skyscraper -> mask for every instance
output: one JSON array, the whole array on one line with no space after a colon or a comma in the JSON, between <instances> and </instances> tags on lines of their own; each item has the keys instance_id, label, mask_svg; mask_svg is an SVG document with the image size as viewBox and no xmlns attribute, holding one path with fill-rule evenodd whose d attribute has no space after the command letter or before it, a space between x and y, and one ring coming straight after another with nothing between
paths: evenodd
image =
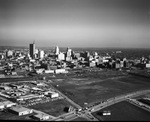
<instances>
[{"instance_id":1,"label":"skyscraper","mask_svg":"<svg viewBox=\"0 0 150 122\"><path fill-rule=\"evenodd\" d=\"M35 57L35 43L33 42L34 43L29 45L30 51L30 55L33 60Z\"/></svg>"},{"instance_id":2,"label":"skyscraper","mask_svg":"<svg viewBox=\"0 0 150 122\"><path fill-rule=\"evenodd\" d=\"M57 45L55 48L55 54L58 55L59 53L59 49Z\"/></svg>"}]
</instances>

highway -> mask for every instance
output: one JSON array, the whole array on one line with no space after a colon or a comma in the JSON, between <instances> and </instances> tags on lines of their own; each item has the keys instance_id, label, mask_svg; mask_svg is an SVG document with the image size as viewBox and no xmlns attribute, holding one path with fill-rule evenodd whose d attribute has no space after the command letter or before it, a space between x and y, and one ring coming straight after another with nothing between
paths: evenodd
<instances>
[{"instance_id":1,"label":"highway","mask_svg":"<svg viewBox=\"0 0 150 122\"><path fill-rule=\"evenodd\" d=\"M89 121L103 121L102 117L101 119L100 117L100 120L99 120L92 115L91 113L98 111L106 107L110 106L114 104L128 99L129 98L131 98L139 96L145 94L150 93L150 90L144 90L135 92L128 94L126 94L122 95L107 99L107 100L101 102L101 100L98 104L94 105L91 105L87 107L83 108L70 99L65 95L55 88L53 87L56 91L57 92L63 97L70 103L78 109L75 109L75 110L65 114L59 116L52 120L55 121L59 120L61 119L65 121L70 121L79 117L81 117L85 118Z\"/></svg>"}]
</instances>

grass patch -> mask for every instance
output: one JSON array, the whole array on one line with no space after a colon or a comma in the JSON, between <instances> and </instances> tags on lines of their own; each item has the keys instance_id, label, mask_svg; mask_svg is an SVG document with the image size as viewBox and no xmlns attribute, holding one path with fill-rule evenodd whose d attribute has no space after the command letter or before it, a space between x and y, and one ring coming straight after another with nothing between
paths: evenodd
<instances>
[{"instance_id":1,"label":"grass patch","mask_svg":"<svg viewBox=\"0 0 150 122\"><path fill-rule=\"evenodd\" d=\"M101 117L104 121L150 121L150 119L149 112L133 105L125 101L123 102L121 102L108 107L101 110L97 112L92 113L94 116L100 120ZM101 112L106 110L110 110L111 111L111 115L109 116L102 116L98 114Z\"/></svg>"},{"instance_id":2,"label":"grass patch","mask_svg":"<svg viewBox=\"0 0 150 122\"><path fill-rule=\"evenodd\" d=\"M30 106L30 108L32 108L36 110L40 110L40 111L44 112L53 116L58 116L65 113L64 109L65 107L69 107L71 105L69 103L62 99L60 100L52 101L44 103L40 103L36 105Z\"/></svg>"}]
</instances>

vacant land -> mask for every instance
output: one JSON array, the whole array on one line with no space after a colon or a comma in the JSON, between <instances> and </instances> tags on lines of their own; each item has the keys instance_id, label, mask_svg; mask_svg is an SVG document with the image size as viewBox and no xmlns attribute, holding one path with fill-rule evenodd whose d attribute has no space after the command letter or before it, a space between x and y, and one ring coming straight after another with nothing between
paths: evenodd
<instances>
[{"instance_id":1,"label":"vacant land","mask_svg":"<svg viewBox=\"0 0 150 122\"><path fill-rule=\"evenodd\" d=\"M125 101L123 102L121 102L108 107L101 110L97 112L94 112L93 114L96 118L100 119L101 118L105 121L150 121L150 113L140 108L129 103ZM111 111L111 115L105 116L100 115L101 112L103 111L107 110L105 111L109 110Z\"/></svg>"},{"instance_id":2,"label":"vacant land","mask_svg":"<svg viewBox=\"0 0 150 122\"><path fill-rule=\"evenodd\" d=\"M145 89L149 89L150 88L150 84L149 79L137 77L135 76L131 76L118 71L108 71L110 70L106 71L85 73L78 77L68 77L70 76L57 80L58 79L53 79L54 82L52 83L55 87L57 84L57 89L58 89L79 105L84 106L84 103L94 103L95 101L99 101L107 99L111 97L115 97L115 96L132 92ZM89 74L91 75L86 75Z\"/></svg>"},{"instance_id":3,"label":"vacant land","mask_svg":"<svg viewBox=\"0 0 150 122\"><path fill-rule=\"evenodd\" d=\"M62 99L60 100L52 101L44 103L40 103L36 105L30 106L30 108L41 111L45 113L49 114L53 116L58 116L62 114L66 113L64 110L65 107L69 107L70 106L69 103Z\"/></svg>"}]
</instances>

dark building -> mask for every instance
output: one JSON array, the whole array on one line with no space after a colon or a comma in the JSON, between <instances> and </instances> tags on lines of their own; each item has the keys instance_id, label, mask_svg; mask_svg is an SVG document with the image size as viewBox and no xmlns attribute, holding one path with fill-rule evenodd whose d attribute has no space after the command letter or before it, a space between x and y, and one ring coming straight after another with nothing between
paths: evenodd
<instances>
[{"instance_id":1,"label":"dark building","mask_svg":"<svg viewBox=\"0 0 150 122\"><path fill-rule=\"evenodd\" d=\"M29 45L30 53L31 58L34 59L35 57L35 43L33 42L34 43Z\"/></svg>"}]
</instances>

